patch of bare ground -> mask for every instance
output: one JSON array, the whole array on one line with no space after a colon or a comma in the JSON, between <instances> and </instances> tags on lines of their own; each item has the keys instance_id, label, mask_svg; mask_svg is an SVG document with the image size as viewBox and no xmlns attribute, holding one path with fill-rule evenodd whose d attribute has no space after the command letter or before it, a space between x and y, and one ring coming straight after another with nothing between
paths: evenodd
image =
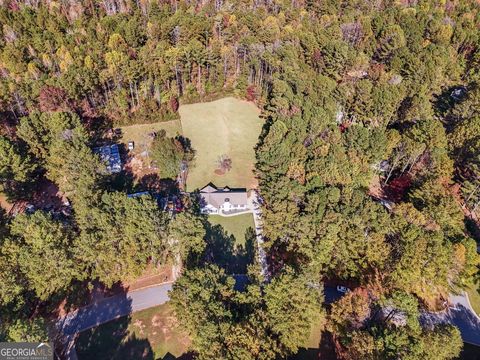
<instances>
[{"instance_id":1,"label":"patch of bare ground","mask_svg":"<svg viewBox=\"0 0 480 360\"><path fill-rule=\"evenodd\" d=\"M122 282L123 287L129 291L134 291L139 289L156 285L173 281L173 276L172 267L168 265L161 266L155 267L150 264L140 277L130 282Z\"/></svg>"}]
</instances>

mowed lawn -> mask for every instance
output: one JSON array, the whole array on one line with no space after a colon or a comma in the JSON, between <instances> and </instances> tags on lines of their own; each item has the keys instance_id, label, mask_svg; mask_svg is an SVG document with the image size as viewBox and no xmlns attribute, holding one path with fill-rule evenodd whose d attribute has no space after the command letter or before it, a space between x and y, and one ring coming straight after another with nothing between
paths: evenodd
<instances>
[{"instance_id":1,"label":"mowed lawn","mask_svg":"<svg viewBox=\"0 0 480 360\"><path fill-rule=\"evenodd\" d=\"M470 303L476 314L480 316L480 296L479 291L476 286L473 287L467 290L468 298Z\"/></svg>"},{"instance_id":2,"label":"mowed lawn","mask_svg":"<svg viewBox=\"0 0 480 360\"><path fill-rule=\"evenodd\" d=\"M230 97L211 102L181 105L179 109L183 131L183 135L191 140L192 147L196 150L195 166L189 170L187 181L187 190L192 191L211 182L218 186L242 187L249 188L255 187L256 183L253 172L255 160L254 148L257 143L263 123L259 116L261 112L254 104ZM232 169L224 175L215 174L217 159L224 154L232 159Z\"/></svg>"},{"instance_id":3,"label":"mowed lawn","mask_svg":"<svg viewBox=\"0 0 480 360\"><path fill-rule=\"evenodd\" d=\"M190 345L190 340L179 328L172 309L168 303L132 314L131 317L123 317L87 331L81 333L76 345L77 352L79 360L108 360L113 359L117 360L146 359L172 359L172 355L176 358L187 352Z\"/></svg>"},{"instance_id":4,"label":"mowed lawn","mask_svg":"<svg viewBox=\"0 0 480 360\"><path fill-rule=\"evenodd\" d=\"M220 225L225 231L228 235L233 235L235 238L235 244L245 246L245 237L247 229L250 228L254 229L255 227L252 213L247 213L249 214L245 214L228 217L224 217L217 215L211 215L207 218L212 225Z\"/></svg>"},{"instance_id":5,"label":"mowed lawn","mask_svg":"<svg viewBox=\"0 0 480 360\"><path fill-rule=\"evenodd\" d=\"M164 129L169 137L174 137L178 135L182 135L182 129L181 125L180 120L171 120L173 121L160 122L148 124L141 124L121 127L122 133L121 142L125 144L125 147L127 147L129 141L134 141L135 145L135 151L136 153L144 151L150 146L152 139L147 135L153 132L157 132Z\"/></svg>"}]
</instances>

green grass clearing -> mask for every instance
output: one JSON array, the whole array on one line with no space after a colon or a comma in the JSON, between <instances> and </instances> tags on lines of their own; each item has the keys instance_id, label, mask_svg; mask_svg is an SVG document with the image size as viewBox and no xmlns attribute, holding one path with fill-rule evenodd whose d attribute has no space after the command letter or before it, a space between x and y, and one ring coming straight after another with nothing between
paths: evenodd
<instances>
[{"instance_id":1,"label":"green grass clearing","mask_svg":"<svg viewBox=\"0 0 480 360\"><path fill-rule=\"evenodd\" d=\"M217 215L211 215L207 218L212 225L218 225L222 226L226 233L235 237L235 244L245 246L245 236L247 230L250 226L253 230L255 227L252 213L238 215L230 217L224 217Z\"/></svg>"},{"instance_id":2,"label":"green grass clearing","mask_svg":"<svg viewBox=\"0 0 480 360\"><path fill-rule=\"evenodd\" d=\"M179 330L172 308L168 303L132 314L131 317L123 317L99 326L81 333L76 346L78 356L80 360L93 359L97 360L110 359L120 360L143 359L167 359L171 355L178 357L187 352L190 342L189 338Z\"/></svg>"},{"instance_id":3,"label":"green grass clearing","mask_svg":"<svg viewBox=\"0 0 480 360\"><path fill-rule=\"evenodd\" d=\"M141 152L147 150L145 149L151 145L152 139L148 137L148 134L164 129L169 137L174 137L182 134L182 129L181 124L179 120L171 120L173 121L160 122L148 124L143 124L121 127L122 133L121 141L127 147L129 141L134 141L135 145L135 149L134 152Z\"/></svg>"},{"instance_id":4,"label":"green grass clearing","mask_svg":"<svg viewBox=\"0 0 480 360\"><path fill-rule=\"evenodd\" d=\"M297 354L293 355L288 358L290 360L316 360L321 358L330 359L330 358L325 351L325 346L321 347L322 335L324 334L325 324L325 319L319 319L313 323L310 332L309 337L304 344L302 348L300 348Z\"/></svg>"},{"instance_id":5,"label":"green grass clearing","mask_svg":"<svg viewBox=\"0 0 480 360\"><path fill-rule=\"evenodd\" d=\"M208 216L208 223L206 223L206 240L207 246L206 253L208 253L214 263L223 268L230 274L246 274L248 264L252 264L254 260L255 248L256 241L255 238L253 215L249 213L230 217L224 217L216 215L212 215Z\"/></svg>"},{"instance_id":6,"label":"green grass clearing","mask_svg":"<svg viewBox=\"0 0 480 360\"><path fill-rule=\"evenodd\" d=\"M218 186L244 187L251 188L256 186L256 181L253 172L255 160L254 148L257 143L263 123L259 116L261 112L254 104L231 97L227 97L216 101L195 104L181 105L179 109L183 131L183 135L191 140L192 146L196 152L195 166L189 170L187 181L187 190L192 191L211 182ZM214 172L217 167L216 162L223 153L232 159L232 169L224 175L218 175Z\"/></svg>"},{"instance_id":7,"label":"green grass clearing","mask_svg":"<svg viewBox=\"0 0 480 360\"><path fill-rule=\"evenodd\" d=\"M476 314L480 316L480 294L479 294L477 286L474 286L466 291L468 295L469 301Z\"/></svg>"},{"instance_id":8,"label":"green grass clearing","mask_svg":"<svg viewBox=\"0 0 480 360\"><path fill-rule=\"evenodd\" d=\"M306 348L318 348L321 340L322 333L325 328L325 319L321 319L312 324L310 335L305 345Z\"/></svg>"}]
</instances>

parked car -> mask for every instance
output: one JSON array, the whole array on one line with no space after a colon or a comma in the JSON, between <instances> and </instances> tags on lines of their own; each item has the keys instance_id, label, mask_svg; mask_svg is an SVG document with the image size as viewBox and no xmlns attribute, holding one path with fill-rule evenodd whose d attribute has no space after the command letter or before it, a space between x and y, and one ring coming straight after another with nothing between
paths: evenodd
<instances>
[{"instance_id":1,"label":"parked car","mask_svg":"<svg viewBox=\"0 0 480 360\"><path fill-rule=\"evenodd\" d=\"M28 214L33 214L35 211L35 206L31 204L28 204L25 208L25 212Z\"/></svg>"},{"instance_id":2,"label":"parked car","mask_svg":"<svg viewBox=\"0 0 480 360\"><path fill-rule=\"evenodd\" d=\"M348 289L348 288L344 286L338 285L336 288L338 292L344 293L344 294L350 291L350 289Z\"/></svg>"}]
</instances>

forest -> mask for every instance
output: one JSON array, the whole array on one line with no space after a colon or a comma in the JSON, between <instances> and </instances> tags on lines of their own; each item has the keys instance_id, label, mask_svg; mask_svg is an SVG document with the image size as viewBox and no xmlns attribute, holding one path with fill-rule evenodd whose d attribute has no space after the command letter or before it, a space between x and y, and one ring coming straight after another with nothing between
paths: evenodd
<instances>
[{"instance_id":1,"label":"forest","mask_svg":"<svg viewBox=\"0 0 480 360\"><path fill-rule=\"evenodd\" d=\"M449 294L478 286L478 257L480 184L480 4L473 0L350 0L202 0L44 0L2 0L0 6L0 183L2 195L11 201L29 199L40 183L54 183L72 204L72 212L58 219L43 211L11 217L2 212L0 224L0 338L9 340L42 339L46 336L46 323L58 302L97 280L109 286L122 279L137 277L149 262L167 263L180 253L185 269L170 295L179 321L191 338L197 359L276 359L294 355L303 345L312 325L321 321L325 333L331 334L338 359L455 359L463 348L459 330L452 325L422 326L420 313L442 310ZM177 119L179 104L219 98L229 94L258 104L266 121L256 148L256 174L263 203L265 241L273 278L268 282L258 276L258 263L249 267L250 284L244 292L235 291L233 277L209 259L204 226L194 207L172 220L159 210L152 199L128 199L120 185L115 188L91 149L111 127ZM323 304L323 283L341 280L353 290L329 307Z\"/></svg>"}]
</instances>

